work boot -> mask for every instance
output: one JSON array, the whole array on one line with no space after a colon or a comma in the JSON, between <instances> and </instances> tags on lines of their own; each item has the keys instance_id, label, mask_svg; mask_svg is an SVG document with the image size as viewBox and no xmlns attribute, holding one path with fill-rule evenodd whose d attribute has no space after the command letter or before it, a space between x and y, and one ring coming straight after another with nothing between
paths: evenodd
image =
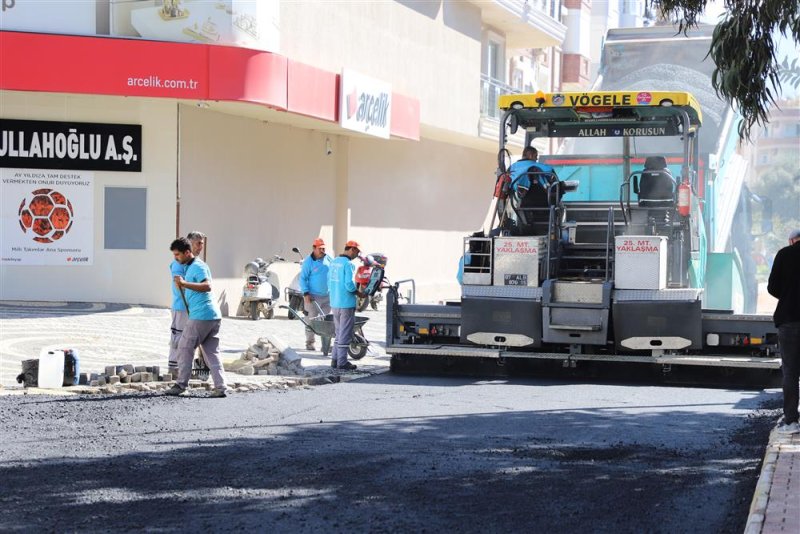
<instances>
[{"instance_id":1,"label":"work boot","mask_svg":"<svg viewBox=\"0 0 800 534\"><path fill-rule=\"evenodd\" d=\"M170 388L164 392L165 395L170 396L184 396L188 395L187 390L175 384Z\"/></svg>"},{"instance_id":2,"label":"work boot","mask_svg":"<svg viewBox=\"0 0 800 534\"><path fill-rule=\"evenodd\" d=\"M306 342L306 350L312 351L316 350L314 342Z\"/></svg>"},{"instance_id":3,"label":"work boot","mask_svg":"<svg viewBox=\"0 0 800 534\"><path fill-rule=\"evenodd\" d=\"M332 369L336 369L337 367L337 361L334 359L332 359L331 362L331 367Z\"/></svg>"},{"instance_id":4,"label":"work boot","mask_svg":"<svg viewBox=\"0 0 800 534\"><path fill-rule=\"evenodd\" d=\"M357 370L357 366L349 362L348 362L343 365L336 367L340 370L351 371Z\"/></svg>"},{"instance_id":5,"label":"work boot","mask_svg":"<svg viewBox=\"0 0 800 534\"><path fill-rule=\"evenodd\" d=\"M209 395L209 398L223 398L227 397L227 394L225 390L221 389L213 389Z\"/></svg>"}]
</instances>

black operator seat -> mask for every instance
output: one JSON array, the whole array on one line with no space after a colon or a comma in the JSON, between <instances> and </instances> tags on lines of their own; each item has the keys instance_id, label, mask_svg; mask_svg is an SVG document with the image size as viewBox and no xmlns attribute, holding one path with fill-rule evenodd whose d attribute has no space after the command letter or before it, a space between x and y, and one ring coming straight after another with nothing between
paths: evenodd
<instances>
[{"instance_id":1,"label":"black operator seat","mask_svg":"<svg viewBox=\"0 0 800 534\"><path fill-rule=\"evenodd\" d=\"M675 181L670 171L667 167L666 160L663 156L652 156L646 158L643 171L641 173L641 179L638 194L638 204L641 207L656 208L668 208L674 206L674 195Z\"/></svg>"},{"instance_id":2,"label":"black operator seat","mask_svg":"<svg viewBox=\"0 0 800 534\"><path fill-rule=\"evenodd\" d=\"M527 173L529 177L531 186L525 195L520 200L519 208L536 208L546 210L545 219L549 217L549 213L550 199L548 199L548 189L541 183L542 179L548 183L548 187L554 183L557 179L555 175L550 172L545 172L537 169L533 169Z\"/></svg>"}]
</instances>

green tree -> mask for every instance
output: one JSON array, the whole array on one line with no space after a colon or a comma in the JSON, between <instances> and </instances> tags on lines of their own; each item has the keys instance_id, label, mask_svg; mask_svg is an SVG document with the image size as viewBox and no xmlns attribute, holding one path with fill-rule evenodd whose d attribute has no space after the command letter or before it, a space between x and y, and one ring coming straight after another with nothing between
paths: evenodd
<instances>
[{"instance_id":1,"label":"green tree","mask_svg":"<svg viewBox=\"0 0 800 534\"><path fill-rule=\"evenodd\" d=\"M796 0L724 0L726 12L714 32L709 54L716 66L712 79L715 90L724 98L736 106L744 119L739 126L739 134L742 139L750 139L752 127L757 124L762 125L768 123L768 110L778 97L781 80L797 87L800 83L797 62L790 63L792 58L777 58L775 37L779 33L800 44L800 2ZM709 0L651 0L653 6L683 31L697 25L699 18L704 12Z\"/></svg>"},{"instance_id":2,"label":"green tree","mask_svg":"<svg viewBox=\"0 0 800 534\"><path fill-rule=\"evenodd\" d=\"M768 256L774 255L779 249L787 245L787 238L790 232L800 227L800 166L798 166L798 155L794 153L785 153L780 156L750 184L751 190L758 195L772 200L774 229L769 234L762 236L765 251Z\"/></svg>"}]
</instances>

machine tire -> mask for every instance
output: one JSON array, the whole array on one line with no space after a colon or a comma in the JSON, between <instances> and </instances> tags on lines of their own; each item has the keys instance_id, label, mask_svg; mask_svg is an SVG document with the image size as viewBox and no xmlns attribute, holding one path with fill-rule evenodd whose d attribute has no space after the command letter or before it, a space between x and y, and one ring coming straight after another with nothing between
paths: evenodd
<instances>
[{"instance_id":1,"label":"machine tire","mask_svg":"<svg viewBox=\"0 0 800 534\"><path fill-rule=\"evenodd\" d=\"M372 298L370 300L370 306L373 311L377 311L378 309L378 301Z\"/></svg>"},{"instance_id":2,"label":"machine tire","mask_svg":"<svg viewBox=\"0 0 800 534\"><path fill-rule=\"evenodd\" d=\"M363 312L367 307L369 305L370 299L369 297L357 297L357 303L356 310L359 312Z\"/></svg>"},{"instance_id":3,"label":"machine tire","mask_svg":"<svg viewBox=\"0 0 800 534\"><path fill-rule=\"evenodd\" d=\"M259 305L258 301L250 301L249 306L249 316L251 320L258 320L259 316Z\"/></svg>"},{"instance_id":4,"label":"machine tire","mask_svg":"<svg viewBox=\"0 0 800 534\"><path fill-rule=\"evenodd\" d=\"M269 308L265 307L264 311L263 309L263 314L264 318L268 320L273 318L274 316L274 308L270 307Z\"/></svg>"}]
</instances>

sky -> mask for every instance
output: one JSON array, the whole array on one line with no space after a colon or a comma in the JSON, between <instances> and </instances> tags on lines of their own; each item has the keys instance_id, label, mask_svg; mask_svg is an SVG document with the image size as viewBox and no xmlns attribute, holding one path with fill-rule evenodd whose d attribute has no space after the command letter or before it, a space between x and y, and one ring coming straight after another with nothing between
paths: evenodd
<instances>
[{"instance_id":1,"label":"sky","mask_svg":"<svg viewBox=\"0 0 800 534\"><path fill-rule=\"evenodd\" d=\"M800 46L791 39L790 39L779 34L776 36L778 44L778 60L783 62L783 59L788 57L789 63L800 55ZM725 11L724 2L721 0L712 0L706 6L706 11L700 21L712 24L716 24L721 16ZM800 88L796 88L784 83L780 90L782 98L797 98L800 94Z\"/></svg>"}]
</instances>

